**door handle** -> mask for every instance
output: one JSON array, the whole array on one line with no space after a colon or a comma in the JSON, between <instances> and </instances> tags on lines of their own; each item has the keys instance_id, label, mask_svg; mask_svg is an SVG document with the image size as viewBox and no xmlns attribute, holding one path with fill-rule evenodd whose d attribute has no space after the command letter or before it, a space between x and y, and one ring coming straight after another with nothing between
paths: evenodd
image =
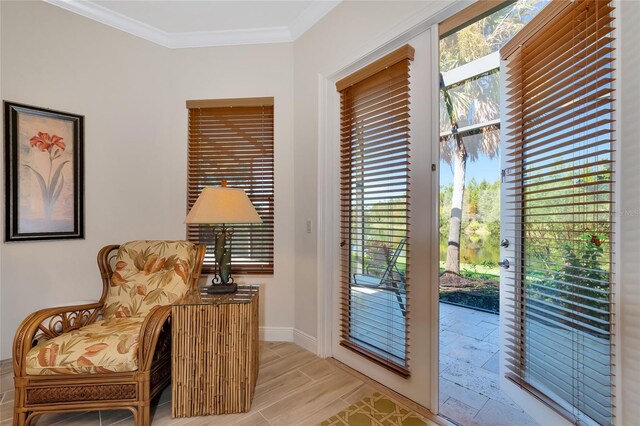
<instances>
[{"instance_id":1,"label":"door handle","mask_svg":"<svg viewBox=\"0 0 640 426\"><path fill-rule=\"evenodd\" d=\"M503 268L505 269L509 269L510 265L509 260L505 258L501 261L498 262L498 265Z\"/></svg>"}]
</instances>

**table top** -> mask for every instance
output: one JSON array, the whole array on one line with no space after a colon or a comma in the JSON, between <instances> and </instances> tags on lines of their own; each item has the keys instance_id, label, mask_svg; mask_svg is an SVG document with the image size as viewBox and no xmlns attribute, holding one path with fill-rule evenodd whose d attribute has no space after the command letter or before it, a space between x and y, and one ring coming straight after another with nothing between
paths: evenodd
<instances>
[{"instance_id":1,"label":"table top","mask_svg":"<svg viewBox=\"0 0 640 426\"><path fill-rule=\"evenodd\" d=\"M208 304L212 305L227 304L244 304L249 303L257 297L259 292L259 285L238 285L236 293L222 294L209 294L206 292L206 288L201 288L199 293L194 293L177 302L173 305L199 305Z\"/></svg>"}]
</instances>

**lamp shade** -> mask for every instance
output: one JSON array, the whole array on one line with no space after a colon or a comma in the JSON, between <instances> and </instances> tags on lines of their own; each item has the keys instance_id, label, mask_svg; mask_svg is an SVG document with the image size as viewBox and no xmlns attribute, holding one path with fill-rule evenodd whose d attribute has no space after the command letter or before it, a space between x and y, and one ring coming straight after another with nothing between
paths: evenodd
<instances>
[{"instance_id":1,"label":"lamp shade","mask_svg":"<svg viewBox=\"0 0 640 426\"><path fill-rule=\"evenodd\" d=\"M230 188L224 187L208 187L204 188L185 219L184 223L189 224L231 224L254 223L262 223L262 220L243 189Z\"/></svg>"}]
</instances>

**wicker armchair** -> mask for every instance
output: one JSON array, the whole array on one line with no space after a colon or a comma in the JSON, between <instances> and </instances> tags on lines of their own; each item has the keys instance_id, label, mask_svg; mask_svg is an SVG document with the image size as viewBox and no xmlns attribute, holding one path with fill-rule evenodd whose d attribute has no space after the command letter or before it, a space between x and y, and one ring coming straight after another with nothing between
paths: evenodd
<instances>
[{"instance_id":1,"label":"wicker armchair","mask_svg":"<svg viewBox=\"0 0 640 426\"><path fill-rule=\"evenodd\" d=\"M98 254L98 263L103 283L103 293L97 303L40 310L27 317L17 330L13 347L13 364L15 383L14 425L28 425L36 416L47 413L98 410L131 410L136 425L150 425L150 402L171 382L171 359L170 303L197 291L205 247L178 241L135 241L126 244L105 246Z\"/></svg>"}]
</instances>

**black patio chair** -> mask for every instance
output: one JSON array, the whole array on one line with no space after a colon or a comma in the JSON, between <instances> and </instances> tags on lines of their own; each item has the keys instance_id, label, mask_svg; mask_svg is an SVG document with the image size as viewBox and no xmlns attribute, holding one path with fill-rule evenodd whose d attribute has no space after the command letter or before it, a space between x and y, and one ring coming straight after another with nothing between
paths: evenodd
<instances>
[{"instance_id":1,"label":"black patio chair","mask_svg":"<svg viewBox=\"0 0 640 426\"><path fill-rule=\"evenodd\" d=\"M401 294L403 292L406 283L404 274L398 270L396 263L398 258L404 247L406 239L402 239L395 250L384 271L380 276L370 274L370 269L382 269L382 267L370 266L366 269L367 274L353 274L353 286L373 288L394 292L403 316L406 316L406 307Z\"/></svg>"}]
</instances>

